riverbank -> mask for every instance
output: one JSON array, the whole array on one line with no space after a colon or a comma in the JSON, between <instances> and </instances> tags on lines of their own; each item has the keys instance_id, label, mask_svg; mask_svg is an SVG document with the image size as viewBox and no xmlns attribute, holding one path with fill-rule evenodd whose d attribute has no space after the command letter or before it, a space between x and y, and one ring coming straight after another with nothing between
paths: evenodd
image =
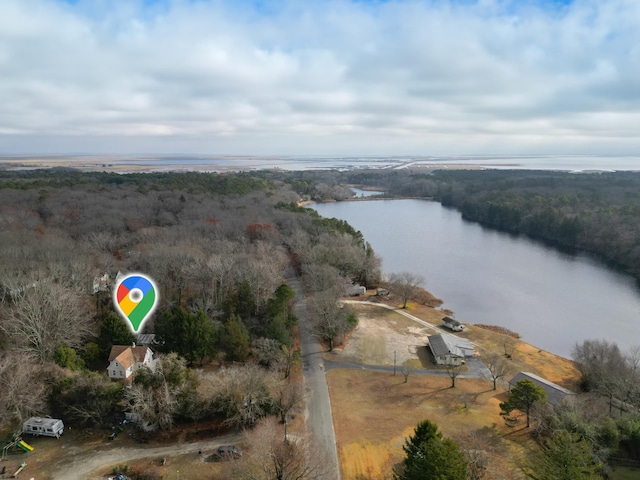
<instances>
[{"instance_id":1,"label":"riverbank","mask_svg":"<svg viewBox=\"0 0 640 480\"><path fill-rule=\"evenodd\" d=\"M623 351L632 348L640 340L640 325L636 320L640 305L640 293L632 277L614 271L587 255L569 255L525 237L501 233L464 220L458 211L433 201L413 200L389 200L372 202L343 202L310 205L322 216L344 220L361 233L382 260L381 270L388 273L409 272L421 275L426 279L425 287L444 300L443 307L453 311L457 319L466 323L502 326L520 334L523 340L544 350L569 358L576 343L599 338L616 343Z\"/></svg>"},{"instance_id":2,"label":"riverbank","mask_svg":"<svg viewBox=\"0 0 640 480\"><path fill-rule=\"evenodd\" d=\"M574 391L578 391L580 375L572 360L548 351L514 336L514 332L499 332L501 325L495 330L465 322L466 327L463 332L450 332L445 327L444 332L468 339L477 347L477 352L482 358L495 353L508 359L509 366L514 375L521 370L536 374ZM380 307L377 313L374 307L361 302L373 302L397 309L436 327L443 327L443 318L452 314L448 310L438 308L441 301L424 289L419 289L423 292L419 297L437 299L436 303L409 301L406 309L400 309L401 301L393 296L379 297L371 292L350 302L351 306L364 315L366 319L382 319L383 324L387 321L388 332L380 330L382 324L374 321L373 332L370 342L365 342L370 347L376 343L375 338L394 338L396 350L402 350L402 361L416 357L415 346L426 346L426 335L441 332L434 331L419 324ZM393 359L387 356L386 361L379 364L393 365ZM405 335L404 341L399 340L396 334ZM388 323L388 318L396 316L392 323ZM362 327L365 331L371 324Z\"/></svg>"}]
</instances>

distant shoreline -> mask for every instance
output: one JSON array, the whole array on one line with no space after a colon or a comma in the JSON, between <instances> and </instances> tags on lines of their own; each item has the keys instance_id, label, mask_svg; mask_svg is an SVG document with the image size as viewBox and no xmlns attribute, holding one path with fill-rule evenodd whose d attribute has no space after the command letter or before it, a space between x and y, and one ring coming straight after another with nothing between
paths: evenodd
<instances>
[{"instance_id":1,"label":"distant shoreline","mask_svg":"<svg viewBox=\"0 0 640 480\"><path fill-rule=\"evenodd\" d=\"M438 170L527 170L581 173L596 173L620 171L640 171L640 156L592 155L513 155L419 156L304 156L282 155L206 155L202 154L146 155L45 155L0 155L0 170L25 171L37 169L70 168L86 172L133 173L182 172L203 172L216 173L265 170L300 171L327 170L350 171L365 170L409 170L426 173Z\"/></svg>"},{"instance_id":2,"label":"distant shoreline","mask_svg":"<svg viewBox=\"0 0 640 480\"><path fill-rule=\"evenodd\" d=\"M292 162L290 158L266 157L228 157L224 156L213 158L209 161L199 160L194 163L192 159L181 160L164 158L114 157L68 156L36 156L23 158L15 156L11 157L0 157L0 170L25 171L40 169L65 168L70 168L85 172L103 172L124 174L131 173L154 173L187 172L217 173L264 170L271 169L291 170L287 164ZM352 169L384 169L391 170L404 168L425 172L443 169L486 169L491 167L474 164L472 160L467 163L416 163L416 161L396 161L393 167L379 168L374 161L367 165L354 165ZM319 160L312 170L329 169L335 169L329 161L322 167Z\"/></svg>"}]
</instances>

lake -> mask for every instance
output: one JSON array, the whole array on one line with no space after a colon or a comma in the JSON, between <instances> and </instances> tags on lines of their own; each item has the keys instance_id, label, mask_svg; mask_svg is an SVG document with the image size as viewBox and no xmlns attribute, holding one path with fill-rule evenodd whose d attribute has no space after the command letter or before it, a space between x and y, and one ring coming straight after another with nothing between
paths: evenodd
<instances>
[{"instance_id":1,"label":"lake","mask_svg":"<svg viewBox=\"0 0 640 480\"><path fill-rule=\"evenodd\" d=\"M311 205L323 216L344 219L361 232L382 259L384 273L408 271L423 275L426 279L425 288L444 301L442 308L453 310L457 319L464 322L503 326L520 334L523 340L551 352L570 358L573 345L586 339L604 339L617 343L623 350L640 344L640 290L632 277L613 270L586 254L570 255L524 237L494 231L462 219L460 213L434 202L419 200L378 200L374 201L343 202Z\"/></svg>"}]
</instances>

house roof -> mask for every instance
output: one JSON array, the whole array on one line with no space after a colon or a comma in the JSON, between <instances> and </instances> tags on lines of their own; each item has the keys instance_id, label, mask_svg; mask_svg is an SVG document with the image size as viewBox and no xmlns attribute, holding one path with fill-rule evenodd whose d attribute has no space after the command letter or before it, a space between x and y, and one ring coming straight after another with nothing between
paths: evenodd
<instances>
[{"instance_id":1,"label":"house roof","mask_svg":"<svg viewBox=\"0 0 640 480\"><path fill-rule=\"evenodd\" d=\"M539 376L528 372L518 372L509 382L510 385L515 385L519 380L526 379L530 380L545 391L547 395L547 402L554 405L558 403L568 395L574 395L575 393L565 388Z\"/></svg>"},{"instance_id":2,"label":"house roof","mask_svg":"<svg viewBox=\"0 0 640 480\"><path fill-rule=\"evenodd\" d=\"M464 357L464 352L451 340L457 338L442 334L438 334L436 335L432 335L428 337L429 344L434 356L438 357L447 355L451 355L460 357Z\"/></svg>"},{"instance_id":3,"label":"house roof","mask_svg":"<svg viewBox=\"0 0 640 480\"><path fill-rule=\"evenodd\" d=\"M113 345L109 357L109 362L116 360L126 369L138 363L142 363L147 355L148 347L144 346L129 346Z\"/></svg>"}]
</instances>

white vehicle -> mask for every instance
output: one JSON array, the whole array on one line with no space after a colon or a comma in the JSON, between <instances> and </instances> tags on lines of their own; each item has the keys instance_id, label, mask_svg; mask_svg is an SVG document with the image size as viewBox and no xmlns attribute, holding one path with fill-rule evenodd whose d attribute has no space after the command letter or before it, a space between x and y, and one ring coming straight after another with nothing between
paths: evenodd
<instances>
[{"instance_id":1,"label":"white vehicle","mask_svg":"<svg viewBox=\"0 0 640 480\"><path fill-rule=\"evenodd\" d=\"M46 436L58 438L61 436L64 431L64 425L61 419L57 419L36 417L32 417L23 423L23 433L39 436Z\"/></svg>"}]
</instances>

